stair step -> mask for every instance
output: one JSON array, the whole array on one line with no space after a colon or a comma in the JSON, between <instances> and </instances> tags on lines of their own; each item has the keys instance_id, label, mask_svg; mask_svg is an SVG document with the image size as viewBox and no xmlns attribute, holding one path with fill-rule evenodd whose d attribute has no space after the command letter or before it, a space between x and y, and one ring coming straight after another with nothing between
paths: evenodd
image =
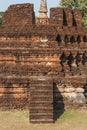
<instances>
[{"instance_id":1,"label":"stair step","mask_svg":"<svg viewBox=\"0 0 87 130\"><path fill-rule=\"evenodd\" d=\"M30 98L31 96L30 101L30 122L33 123L53 123L53 83L51 78L43 77L37 78L39 77L34 77L36 78L30 79Z\"/></svg>"},{"instance_id":2,"label":"stair step","mask_svg":"<svg viewBox=\"0 0 87 130\"><path fill-rule=\"evenodd\" d=\"M46 115L51 116L53 116L53 113L49 112L51 113L46 114L48 113L30 113L32 117L33 116L48 116Z\"/></svg>"},{"instance_id":3,"label":"stair step","mask_svg":"<svg viewBox=\"0 0 87 130\"><path fill-rule=\"evenodd\" d=\"M30 123L35 123L33 124L37 123L35 124L42 123L42 124L45 123L43 124L52 123L54 122L53 119L38 119L36 120L32 119L31 118Z\"/></svg>"},{"instance_id":4,"label":"stair step","mask_svg":"<svg viewBox=\"0 0 87 130\"><path fill-rule=\"evenodd\" d=\"M47 107L49 106L45 107L41 106L43 107L37 107L39 106L34 107L30 106L30 110L49 110L49 111L54 109L51 107Z\"/></svg>"},{"instance_id":5,"label":"stair step","mask_svg":"<svg viewBox=\"0 0 87 130\"><path fill-rule=\"evenodd\" d=\"M53 114L51 114L47 113L49 114L45 114L41 115L43 114L38 114L30 115L30 119L53 119Z\"/></svg>"}]
</instances>

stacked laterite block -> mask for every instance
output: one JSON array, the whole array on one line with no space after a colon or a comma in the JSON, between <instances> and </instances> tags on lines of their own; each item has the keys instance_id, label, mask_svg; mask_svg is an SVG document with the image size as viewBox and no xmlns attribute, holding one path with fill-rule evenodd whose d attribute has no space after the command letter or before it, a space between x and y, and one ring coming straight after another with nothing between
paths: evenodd
<instances>
[{"instance_id":1,"label":"stacked laterite block","mask_svg":"<svg viewBox=\"0 0 87 130\"><path fill-rule=\"evenodd\" d=\"M0 76L0 109L3 110L19 109L23 109L26 108L24 109L28 108L29 104L28 100L29 96L29 83L28 79L25 79L21 77L17 77L9 76L11 77L6 76L2 76L1 78Z\"/></svg>"},{"instance_id":2,"label":"stacked laterite block","mask_svg":"<svg viewBox=\"0 0 87 130\"><path fill-rule=\"evenodd\" d=\"M79 10L78 9L72 10L69 8L63 8L65 9L61 8L51 8L50 11L50 24L54 24L59 27L68 26L66 27L71 27L75 26L80 27L82 26L82 12Z\"/></svg>"},{"instance_id":3,"label":"stacked laterite block","mask_svg":"<svg viewBox=\"0 0 87 130\"><path fill-rule=\"evenodd\" d=\"M80 10L76 9L72 12L74 12L75 22L76 20L76 26L81 27L82 25L82 12Z\"/></svg>"},{"instance_id":4,"label":"stacked laterite block","mask_svg":"<svg viewBox=\"0 0 87 130\"><path fill-rule=\"evenodd\" d=\"M34 77L30 79L30 122L33 123L52 123L54 122L53 117L53 82L51 78L47 77L43 77L39 76L41 77Z\"/></svg>"},{"instance_id":5,"label":"stacked laterite block","mask_svg":"<svg viewBox=\"0 0 87 130\"><path fill-rule=\"evenodd\" d=\"M64 26L63 25L63 9L61 8L51 8L50 11L50 24L55 24L60 27Z\"/></svg>"},{"instance_id":6,"label":"stacked laterite block","mask_svg":"<svg viewBox=\"0 0 87 130\"><path fill-rule=\"evenodd\" d=\"M2 24L6 26L11 26L18 25L21 26L19 25L23 26L27 24L32 24L33 23L34 25L35 19L33 8L33 5L31 4L18 4L16 5L11 5L4 14L2 18Z\"/></svg>"},{"instance_id":7,"label":"stacked laterite block","mask_svg":"<svg viewBox=\"0 0 87 130\"><path fill-rule=\"evenodd\" d=\"M73 23L71 22L73 22L72 18L73 20L72 10L68 8L65 8L63 12L64 18L63 20L67 22L65 23L68 27L72 27ZM63 23L64 23L64 22L63 21Z\"/></svg>"},{"instance_id":8,"label":"stacked laterite block","mask_svg":"<svg viewBox=\"0 0 87 130\"><path fill-rule=\"evenodd\" d=\"M34 12L32 8L32 4L24 4L20 5L16 5L10 6L6 12L3 16L2 21L2 25L0 28L0 109L21 109L30 108L32 104L32 99L30 103L31 98L36 92L36 88L34 93L30 93L32 89L32 84L34 87L33 79L38 81L39 80L38 76L40 77L44 76L45 77L50 77L54 81L53 90L54 95L52 100L54 104L54 112L62 109L81 108L87 108L87 99L86 95L87 83L87 63L85 64L82 63L82 57L86 50L87 53L87 29L84 27L82 27L82 16L80 11L68 9L56 8L52 8L50 13L49 24L44 25L40 24L35 24L34 16ZM68 57L71 52L74 58L73 63L70 70L68 62ZM76 64L76 58L77 52L79 52L81 59L78 67ZM60 56L65 52L66 57L66 61L62 65ZM50 79L48 78L43 81L45 85L46 81ZM42 85L42 79L41 84L37 82L38 83L34 85ZM46 94L43 91L42 95ZM48 94L50 96L50 89ZM33 115L31 113L31 120ZM49 85L47 84L47 85L49 89ZM25 11L27 15L25 15ZM9 16L11 17L9 20ZM36 80L35 76L37 77ZM51 88L52 90L52 85Z\"/></svg>"}]
</instances>

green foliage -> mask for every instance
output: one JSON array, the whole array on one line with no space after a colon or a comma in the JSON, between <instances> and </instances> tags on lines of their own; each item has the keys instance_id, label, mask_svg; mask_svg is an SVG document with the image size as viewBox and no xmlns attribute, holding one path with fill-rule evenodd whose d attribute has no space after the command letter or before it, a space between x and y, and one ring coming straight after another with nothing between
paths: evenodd
<instances>
[{"instance_id":1,"label":"green foliage","mask_svg":"<svg viewBox=\"0 0 87 130\"><path fill-rule=\"evenodd\" d=\"M61 6L64 7L68 7L74 9L74 8L82 10L83 18L83 25L86 26L87 26L87 0L61 0L60 3Z\"/></svg>"},{"instance_id":2,"label":"green foliage","mask_svg":"<svg viewBox=\"0 0 87 130\"><path fill-rule=\"evenodd\" d=\"M2 23L2 19L0 17L0 27Z\"/></svg>"},{"instance_id":3,"label":"green foliage","mask_svg":"<svg viewBox=\"0 0 87 130\"><path fill-rule=\"evenodd\" d=\"M5 12L0 12L1 17L4 13Z\"/></svg>"},{"instance_id":4,"label":"green foliage","mask_svg":"<svg viewBox=\"0 0 87 130\"><path fill-rule=\"evenodd\" d=\"M5 12L0 12L0 27L2 23L2 16L4 13Z\"/></svg>"}]
</instances>

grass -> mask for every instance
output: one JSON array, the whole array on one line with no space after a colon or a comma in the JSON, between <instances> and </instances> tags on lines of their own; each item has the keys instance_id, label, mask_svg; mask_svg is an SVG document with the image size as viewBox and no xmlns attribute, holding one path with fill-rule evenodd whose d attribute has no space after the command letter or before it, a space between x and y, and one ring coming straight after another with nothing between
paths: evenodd
<instances>
[{"instance_id":1,"label":"grass","mask_svg":"<svg viewBox=\"0 0 87 130\"><path fill-rule=\"evenodd\" d=\"M12 111L8 112L10 111L3 112L5 111L0 111L0 130L86 130L87 128L87 111L85 110L71 110L65 111L55 123L56 124L30 124L29 121L29 112L27 111L19 111L15 110L17 111Z\"/></svg>"}]
</instances>

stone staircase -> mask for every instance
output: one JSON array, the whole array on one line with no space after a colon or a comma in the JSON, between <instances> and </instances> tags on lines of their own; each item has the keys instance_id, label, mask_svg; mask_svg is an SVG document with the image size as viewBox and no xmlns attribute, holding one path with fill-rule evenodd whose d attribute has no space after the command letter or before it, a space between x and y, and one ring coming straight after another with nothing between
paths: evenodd
<instances>
[{"instance_id":1,"label":"stone staircase","mask_svg":"<svg viewBox=\"0 0 87 130\"><path fill-rule=\"evenodd\" d=\"M30 79L30 122L33 123L52 123L54 122L53 115L53 82L51 78L42 76L43 77L34 77Z\"/></svg>"}]
</instances>

